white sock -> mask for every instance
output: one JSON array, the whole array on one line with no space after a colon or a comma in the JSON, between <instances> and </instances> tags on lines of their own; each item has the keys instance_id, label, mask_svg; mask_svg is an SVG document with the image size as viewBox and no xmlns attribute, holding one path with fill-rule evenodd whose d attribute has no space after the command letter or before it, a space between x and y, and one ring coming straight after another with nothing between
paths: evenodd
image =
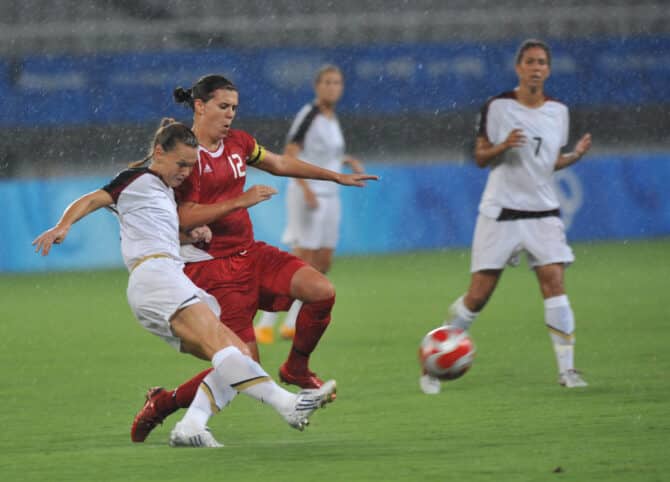
<instances>
[{"instance_id":1,"label":"white sock","mask_svg":"<svg viewBox=\"0 0 670 482\"><path fill-rule=\"evenodd\" d=\"M270 312L262 311L261 317L259 321L256 325L257 328L264 327L273 327L278 319L278 313L274 312Z\"/></svg>"},{"instance_id":2,"label":"white sock","mask_svg":"<svg viewBox=\"0 0 670 482\"><path fill-rule=\"evenodd\" d=\"M557 361L559 373L574 369L575 319L566 294L554 297L548 298L544 300L545 310L545 322L549 330Z\"/></svg>"},{"instance_id":3,"label":"white sock","mask_svg":"<svg viewBox=\"0 0 670 482\"><path fill-rule=\"evenodd\" d=\"M295 399L295 395L279 387L258 363L249 357L244 355L235 347L229 346L216 353L212 360L215 370L209 374L216 374L217 384L226 385L255 399L270 405L282 414L293 406Z\"/></svg>"},{"instance_id":4,"label":"white sock","mask_svg":"<svg viewBox=\"0 0 670 482\"><path fill-rule=\"evenodd\" d=\"M446 325L450 325L467 331L470 327L479 313L470 311L464 304L464 296L460 296L449 308L447 318L444 323Z\"/></svg>"},{"instance_id":5,"label":"white sock","mask_svg":"<svg viewBox=\"0 0 670 482\"><path fill-rule=\"evenodd\" d=\"M218 381L217 377L213 376L214 372L210 372L203 380L197 391L195 396L182 420L187 421L203 428L205 427L209 419L213 415L227 406L236 396L238 392L228 385L221 385Z\"/></svg>"},{"instance_id":6,"label":"white sock","mask_svg":"<svg viewBox=\"0 0 670 482\"><path fill-rule=\"evenodd\" d=\"M215 370L211 372L204 378L197 391L195 396L182 420L187 421L201 427L205 427L209 419L213 415L227 406L236 396L238 392L229 385L221 382L220 377L216 375L217 368L214 366ZM214 364L214 358L211 362Z\"/></svg>"},{"instance_id":7,"label":"white sock","mask_svg":"<svg viewBox=\"0 0 670 482\"><path fill-rule=\"evenodd\" d=\"M296 299L292 304L288 312L284 322L284 325L290 328L295 329L297 317L300 310L303 305L302 301Z\"/></svg>"}]
</instances>

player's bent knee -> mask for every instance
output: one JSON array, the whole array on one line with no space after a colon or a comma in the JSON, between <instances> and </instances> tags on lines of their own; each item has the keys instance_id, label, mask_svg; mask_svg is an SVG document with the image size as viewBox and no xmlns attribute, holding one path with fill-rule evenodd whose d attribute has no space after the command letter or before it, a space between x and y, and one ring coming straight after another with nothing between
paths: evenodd
<instances>
[{"instance_id":1,"label":"player's bent knee","mask_svg":"<svg viewBox=\"0 0 670 482\"><path fill-rule=\"evenodd\" d=\"M181 340L182 350L200 358L209 359L218 351L228 346L236 346L241 350L249 348L227 327L221 323L217 317L205 303L195 303L184 308L175 314L171 321L171 327L174 334Z\"/></svg>"},{"instance_id":2,"label":"player's bent knee","mask_svg":"<svg viewBox=\"0 0 670 482\"><path fill-rule=\"evenodd\" d=\"M298 271L292 282L291 293L293 297L306 303L310 303L329 299L335 297L335 287L329 279L314 268L310 267L305 267Z\"/></svg>"},{"instance_id":3,"label":"player's bent knee","mask_svg":"<svg viewBox=\"0 0 670 482\"><path fill-rule=\"evenodd\" d=\"M327 300L335 297L335 288L333 284L324 276L322 281L318 285L316 288L315 297L317 301Z\"/></svg>"}]
</instances>

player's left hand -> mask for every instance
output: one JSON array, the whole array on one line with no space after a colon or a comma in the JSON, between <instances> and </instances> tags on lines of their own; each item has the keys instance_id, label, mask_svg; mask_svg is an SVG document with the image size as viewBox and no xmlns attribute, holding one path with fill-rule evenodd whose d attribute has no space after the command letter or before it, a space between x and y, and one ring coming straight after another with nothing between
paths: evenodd
<instances>
[{"instance_id":1,"label":"player's left hand","mask_svg":"<svg viewBox=\"0 0 670 482\"><path fill-rule=\"evenodd\" d=\"M375 181L379 179L379 177L375 175L367 174L353 173L355 174L341 174L338 176L337 183L342 185L351 186L363 187L366 185L365 181Z\"/></svg>"},{"instance_id":2,"label":"player's left hand","mask_svg":"<svg viewBox=\"0 0 670 482\"><path fill-rule=\"evenodd\" d=\"M202 242L207 243L211 242L212 236L212 231L207 225L203 225L195 228L188 232L188 236L193 244Z\"/></svg>"},{"instance_id":3,"label":"player's left hand","mask_svg":"<svg viewBox=\"0 0 670 482\"><path fill-rule=\"evenodd\" d=\"M592 142L592 138L590 133L587 133L578 141L575 147L575 153L579 155L580 157L584 155L591 148Z\"/></svg>"}]
</instances>

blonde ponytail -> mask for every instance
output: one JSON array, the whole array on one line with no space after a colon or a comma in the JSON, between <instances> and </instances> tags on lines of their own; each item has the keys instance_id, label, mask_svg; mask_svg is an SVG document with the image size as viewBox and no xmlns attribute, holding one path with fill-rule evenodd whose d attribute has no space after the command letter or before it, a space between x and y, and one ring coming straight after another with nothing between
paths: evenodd
<instances>
[{"instance_id":1,"label":"blonde ponytail","mask_svg":"<svg viewBox=\"0 0 670 482\"><path fill-rule=\"evenodd\" d=\"M167 117L160 120L159 127L154 136L147 155L142 159L128 164L128 168L140 168L152 159L154 150L156 145L160 145L164 150L168 151L173 148L177 141L184 143L193 147L197 147L197 140L190 129L172 118Z\"/></svg>"}]
</instances>

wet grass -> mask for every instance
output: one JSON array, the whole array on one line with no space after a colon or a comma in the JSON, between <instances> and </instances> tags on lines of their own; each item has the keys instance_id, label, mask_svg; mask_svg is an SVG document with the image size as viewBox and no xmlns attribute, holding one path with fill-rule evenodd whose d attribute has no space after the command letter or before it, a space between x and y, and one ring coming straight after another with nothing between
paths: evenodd
<instances>
[{"instance_id":1,"label":"wet grass","mask_svg":"<svg viewBox=\"0 0 670 482\"><path fill-rule=\"evenodd\" d=\"M170 449L165 442L176 418L171 418L143 444L133 446L128 437L129 425L148 385L175 385L206 365L176 352L138 327L125 302L126 274L122 271L0 276L0 362L2 366L0 462L1 480L98 481L244 480L291 481L311 480L378 481L441 479L477 481L645 481L666 480L670 466L665 445L670 438L667 403L670 398L670 309L664 301L670 265L670 240L574 245L578 262L568 270L567 288L577 319L577 364L590 384L587 389L567 390L557 386L553 354L544 324L542 303L533 274L524 268L508 269L492 301L471 330L479 352L473 369L462 379L445 385L441 395L429 397L418 392L416 352L421 335L440 323L448 305L467 286L469 255L463 250L390 256L337 259L332 276L339 292L333 322L312 360L315 371L339 381L338 401L315 417L306 433L292 431L268 408L241 396L209 423L226 448L219 450ZM287 342L262 347L263 363L272 375L288 352Z\"/></svg>"}]
</instances>

